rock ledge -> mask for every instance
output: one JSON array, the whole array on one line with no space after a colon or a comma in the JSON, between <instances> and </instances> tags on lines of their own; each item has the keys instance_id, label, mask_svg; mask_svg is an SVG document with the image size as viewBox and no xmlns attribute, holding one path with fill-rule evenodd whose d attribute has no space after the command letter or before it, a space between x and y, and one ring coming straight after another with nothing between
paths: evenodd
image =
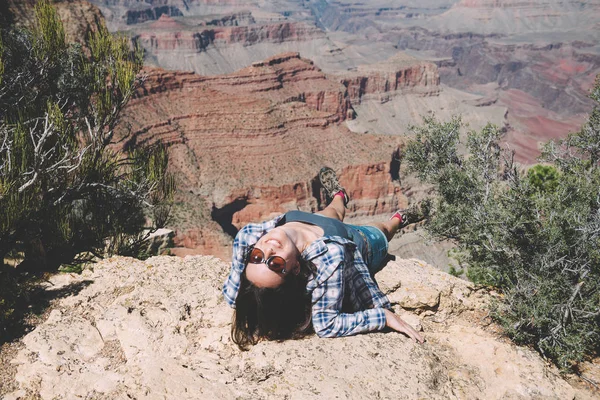
<instances>
[{"instance_id":1,"label":"rock ledge","mask_svg":"<svg viewBox=\"0 0 600 400\"><path fill-rule=\"evenodd\" d=\"M513 345L499 338L490 327L481 327L480 320L488 297L465 282L437 270L417 260L392 260L376 278L397 309L411 324L423 326L427 342L418 346L404 336L393 332L384 332L345 338L321 339L314 336L296 341L261 343L247 352L239 352L229 339L231 313L220 294L221 285L228 271L228 265L215 258L199 256L180 258L162 256L142 261L119 257L103 261L81 275L56 275L47 291L71 289L75 294L60 301L47 320L22 340L25 346L12 362L18 365L16 379L18 390L8 394L5 399L34 398L63 399L86 398L178 398L374 398L440 399L455 398L515 399L546 398L567 399L591 397L571 386L533 352Z\"/></svg>"}]
</instances>

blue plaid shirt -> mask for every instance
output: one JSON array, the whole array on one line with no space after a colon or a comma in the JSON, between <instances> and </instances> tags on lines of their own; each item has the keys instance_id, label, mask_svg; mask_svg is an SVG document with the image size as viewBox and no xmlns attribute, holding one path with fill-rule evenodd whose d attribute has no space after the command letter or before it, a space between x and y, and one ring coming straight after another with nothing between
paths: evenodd
<instances>
[{"instance_id":1,"label":"blue plaid shirt","mask_svg":"<svg viewBox=\"0 0 600 400\"><path fill-rule=\"evenodd\" d=\"M315 241L304 250L301 256L304 260L312 262L316 268L316 273L307 283L307 291L312 296L312 321L315 332L321 337L337 337L384 329L386 323L384 309L391 307L388 299L379 289L370 275L369 270L355 244L347 239L337 236L325 236ZM262 223L252 223L247 225L238 232L234 241L231 271L223 287L223 295L228 304L234 308L240 284L240 278L245 266L244 259L250 246L254 245L261 237L275 227L284 216L280 215L273 219ZM342 308L352 310L352 312L342 312Z\"/></svg>"}]
</instances>

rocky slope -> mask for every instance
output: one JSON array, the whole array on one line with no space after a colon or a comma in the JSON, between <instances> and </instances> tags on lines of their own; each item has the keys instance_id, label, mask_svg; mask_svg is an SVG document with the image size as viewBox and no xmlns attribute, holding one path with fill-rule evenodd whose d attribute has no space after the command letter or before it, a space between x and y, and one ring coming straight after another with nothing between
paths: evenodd
<instances>
[{"instance_id":1,"label":"rocky slope","mask_svg":"<svg viewBox=\"0 0 600 400\"><path fill-rule=\"evenodd\" d=\"M127 258L111 258L78 275L65 274L52 277L47 285L48 294L59 298L46 321L22 339L23 347L11 362L16 369L9 394L3 391L4 399L42 398L55 399L95 398L176 398L180 399L283 398L311 398L460 399L484 398L489 399L591 399L595 394L565 381L534 352L513 345L499 335L498 329L486 319L485 304L491 299L484 292L416 260L392 260L377 277L381 287L388 295L396 310L412 325L424 331L426 343L420 346L397 332L379 332L345 338L323 339L311 336L301 340L282 342L263 342L246 352L240 352L229 339L231 312L220 294L220 287L228 271L227 265L211 257L154 257L144 262Z\"/></svg>"}]
</instances>

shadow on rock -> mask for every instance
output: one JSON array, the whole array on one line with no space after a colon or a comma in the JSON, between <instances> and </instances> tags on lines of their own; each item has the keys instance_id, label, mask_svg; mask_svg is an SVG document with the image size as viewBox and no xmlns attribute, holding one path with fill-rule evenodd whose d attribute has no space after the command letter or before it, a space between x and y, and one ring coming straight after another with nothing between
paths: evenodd
<instances>
[{"instance_id":1,"label":"shadow on rock","mask_svg":"<svg viewBox=\"0 0 600 400\"><path fill-rule=\"evenodd\" d=\"M45 320L46 313L50 311L54 302L61 299L78 294L82 290L94 282L93 280L81 280L53 290L50 282L46 281L35 283L26 284L24 289L20 293L19 297L15 300L14 310L10 318L0 322L0 347L5 343L16 341L21 338L34 329L37 325Z\"/></svg>"}]
</instances>

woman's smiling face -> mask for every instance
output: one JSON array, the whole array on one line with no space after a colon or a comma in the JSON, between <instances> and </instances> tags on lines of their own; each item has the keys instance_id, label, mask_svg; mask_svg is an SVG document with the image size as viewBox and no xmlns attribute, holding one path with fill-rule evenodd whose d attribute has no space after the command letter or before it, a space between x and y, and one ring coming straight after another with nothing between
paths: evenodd
<instances>
[{"instance_id":1,"label":"woman's smiling face","mask_svg":"<svg viewBox=\"0 0 600 400\"><path fill-rule=\"evenodd\" d=\"M276 227L260 238L254 247L263 251L265 261L272 256L278 256L284 259L286 264L285 267L286 274L292 273L297 274L299 270L299 264L298 260L300 253L293 242L282 227ZM248 263L246 267L246 276L251 283L258 287L265 288L275 288L283 284L285 277L285 273L272 271L264 262L260 263Z\"/></svg>"}]
</instances>

